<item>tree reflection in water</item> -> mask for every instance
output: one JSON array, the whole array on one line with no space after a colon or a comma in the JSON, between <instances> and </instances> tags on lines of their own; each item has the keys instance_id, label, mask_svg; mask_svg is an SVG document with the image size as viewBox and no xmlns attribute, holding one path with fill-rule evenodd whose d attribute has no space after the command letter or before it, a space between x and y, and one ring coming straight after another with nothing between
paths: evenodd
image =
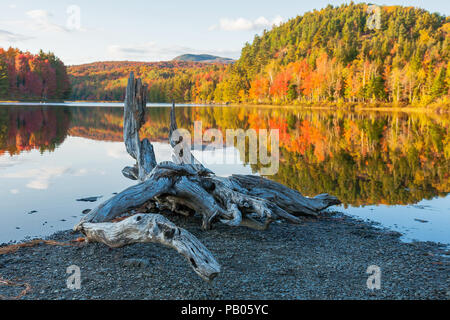
<instances>
[{"instance_id":1,"label":"tree reflection in water","mask_svg":"<svg viewBox=\"0 0 450 320\"><path fill-rule=\"evenodd\" d=\"M179 126L193 132L193 121L202 120L204 131L210 128L227 129L280 129L280 171L274 176L268 177L308 195L313 195L325 192L335 195L345 204L354 206L374 204L410 204L438 196L445 196L450 190L449 176L450 142L448 115L438 115L395 113L366 113L338 111L309 110L293 108L228 107L182 107L177 114ZM0 108L0 154L16 155L28 150L54 151L68 135L104 141L122 141L122 108L64 107L15 107ZM166 142L168 137L169 107L150 107L146 124L142 127L142 135L154 141ZM256 174L262 166L251 165ZM242 160L249 157L240 149Z\"/></svg>"}]
</instances>

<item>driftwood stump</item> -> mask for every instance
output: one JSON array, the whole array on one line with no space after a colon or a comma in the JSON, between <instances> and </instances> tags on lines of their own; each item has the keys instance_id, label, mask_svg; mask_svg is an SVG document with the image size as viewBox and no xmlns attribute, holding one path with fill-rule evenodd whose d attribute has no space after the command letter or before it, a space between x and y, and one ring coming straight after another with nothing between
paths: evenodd
<instances>
[{"instance_id":1,"label":"driftwood stump","mask_svg":"<svg viewBox=\"0 0 450 320\"><path fill-rule=\"evenodd\" d=\"M202 228L207 231L215 223L221 223L234 227L243 226L260 230L266 230L271 222L281 219L291 223L300 223L300 216L317 216L324 208L341 203L338 199L327 194L322 194L312 198L304 197L298 192L280 184L262 177L250 175L234 175L225 178L216 176L212 171L206 168L186 148L177 148L183 139L175 134L177 127L175 115L175 105L172 105L169 142L173 148L172 162L156 163L153 146L148 139L140 140L139 131L145 119L147 87L131 73L129 79L126 94L124 110L124 140L127 151L136 161L134 165L123 169L123 175L140 183L127 189L101 204L81 220L74 229L83 233L89 241L101 242L111 247L120 247L140 242L157 242L175 249L186 258L195 272L205 280L212 280L220 271L220 266L209 251L189 232L176 226L159 213L169 210L174 213L186 216L201 215L203 219ZM139 213L117 223L111 221L144 207L153 213Z\"/></svg>"}]
</instances>

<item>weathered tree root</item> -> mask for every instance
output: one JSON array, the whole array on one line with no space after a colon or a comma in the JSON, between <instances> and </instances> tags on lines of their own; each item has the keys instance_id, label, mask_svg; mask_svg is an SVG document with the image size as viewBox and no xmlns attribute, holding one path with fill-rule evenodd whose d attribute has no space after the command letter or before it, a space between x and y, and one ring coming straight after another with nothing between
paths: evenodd
<instances>
[{"instance_id":1,"label":"weathered tree root","mask_svg":"<svg viewBox=\"0 0 450 320\"><path fill-rule=\"evenodd\" d=\"M80 238L72 240L69 242L60 242L51 240L47 240L37 239L22 243L16 244L0 247L0 255L7 254L15 253L17 251L21 248L25 248L34 247L42 244L56 246L74 246L79 245L79 244L84 242L85 238Z\"/></svg>"},{"instance_id":2,"label":"weathered tree root","mask_svg":"<svg viewBox=\"0 0 450 320\"><path fill-rule=\"evenodd\" d=\"M178 227L162 215L154 214L137 214L117 223L86 223L81 226L80 231L91 241L100 242L114 248L118 248L137 243L158 243L173 248L186 258L195 272L204 279L210 281L216 277L220 271L220 266L213 256L199 240L190 233L183 229Z\"/></svg>"},{"instance_id":3,"label":"weathered tree root","mask_svg":"<svg viewBox=\"0 0 450 320\"><path fill-rule=\"evenodd\" d=\"M82 219L74 229L83 232L89 241L96 241L104 243L111 247L116 247L138 242L159 242L175 249L187 258L193 268L202 278L209 280L219 273L220 267L206 248L193 236L186 231L175 226L159 215L137 215L116 224L107 223L148 203L158 213L168 210L186 216L190 216L196 213L203 216L202 229L209 230L214 223L220 222L233 227L244 226L259 230L266 230L271 222L280 219L293 223L300 223L299 216L317 216L322 210L341 202L336 198L325 193L312 198L304 197L298 192L280 184L262 177L247 175L235 175L225 178L216 176L213 172L203 166L192 154L189 149L180 147L184 137L175 135L177 128L174 104L171 111L170 136L169 141L174 150L172 157L173 162L156 163L153 147L147 139L140 140L139 131L143 123L146 109L146 88L131 72L127 88L124 112L124 139L128 153L137 161L133 167L127 167L122 171L125 177L142 182L127 189L101 204ZM160 228L155 228L158 222L162 225L170 226L170 230L182 230L183 235L175 240L162 236ZM186 254L193 243L200 249L199 256L194 253ZM205 256L207 261L202 260Z\"/></svg>"},{"instance_id":4,"label":"weathered tree root","mask_svg":"<svg viewBox=\"0 0 450 320\"><path fill-rule=\"evenodd\" d=\"M29 283L23 282L21 283L4 279L0 276L0 286L22 287L24 287L24 288L17 296L9 297L2 295L0 295L0 300L18 300L29 293L32 289L31 285Z\"/></svg>"}]
</instances>

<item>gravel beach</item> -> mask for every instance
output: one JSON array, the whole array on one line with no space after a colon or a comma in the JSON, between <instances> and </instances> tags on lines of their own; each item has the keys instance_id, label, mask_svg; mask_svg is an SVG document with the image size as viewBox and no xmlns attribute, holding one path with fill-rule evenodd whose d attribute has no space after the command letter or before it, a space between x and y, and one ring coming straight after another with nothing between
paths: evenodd
<instances>
[{"instance_id":1,"label":"gravel beach","mask_svg":"<svg viewBox=\"0 0 450 320\"><path fill-rule=\"evenodd\" d=\"M430 242L404 243L399 240L399 233L377 228L370 224L338 213L329 213L317 219L305 221L300 225L274 223L269 230L263 232L242 228L231 228L224 225L207 232L200 230L200 221L173 216L168 218L179 226L190 231L212 252L222 267L222 273L211 283L205 282L195 274L183 257L175 251L156 244L140 244L118 249L111 249L102 244L84 244L79 246L61 247L45 245L20 249L14 253L0 255L0 278L28 283L32 288L22 299L64 300L81 299L246 299L435 299L450 300L450 253L445 246ZM80 266L81 272L81 290L67 290L67 268L72 265ZM381 290L372 290L367 289L367 268L372 265L380 266L381 272ZM70 231L55 233L49 240L68 241L81 236ZM0 285L0 295L9 297L18 295L23 288Z\"/></svg>"}]
</instances>

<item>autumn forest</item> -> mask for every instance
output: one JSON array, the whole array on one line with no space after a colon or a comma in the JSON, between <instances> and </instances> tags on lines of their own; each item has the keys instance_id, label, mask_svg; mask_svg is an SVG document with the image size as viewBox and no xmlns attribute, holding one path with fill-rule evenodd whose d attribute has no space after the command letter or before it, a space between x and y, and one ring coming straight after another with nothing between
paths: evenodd
<instances>
[{"instance_id":1,"label":"autumn forest","mask_svg":"<svg viewBox=\"0 0 450 320\"><path fill-rule=\"evenodd\" d=\"M0 48L0 99L15 99L19 100L36 99L57 99L61 100L70 98L71 87L66 68L62 61L53 54L41 52L36 55L11 48L7 50Z\"/></svg>"},{"instance_id":2,"label":"autumn forest","mask_svg":"<svg viewBox=\"0 0 450 320\"><path fill-rule=\"evenodd\" d=\"M448 64L450 48L450 21L448 17L413 7L382 6L379 12L379 25L373 28L369 23L372 14L367 4L351 4L335 7L331 6L305 14L255 36L252 42L246 44L242 50L240 59L232 64L190 62L186 61L150 62L102 62L66 67L54 54L41 52L36 55L11 48L7 50L0 49L0 100L53 99L117 101L123 100L127 76L133 70L148 86L150 102L232 103L262 104L347 103L382 103L426 106L433 103L449 105L450 69Z\"/></svg>"}]
</instances>

